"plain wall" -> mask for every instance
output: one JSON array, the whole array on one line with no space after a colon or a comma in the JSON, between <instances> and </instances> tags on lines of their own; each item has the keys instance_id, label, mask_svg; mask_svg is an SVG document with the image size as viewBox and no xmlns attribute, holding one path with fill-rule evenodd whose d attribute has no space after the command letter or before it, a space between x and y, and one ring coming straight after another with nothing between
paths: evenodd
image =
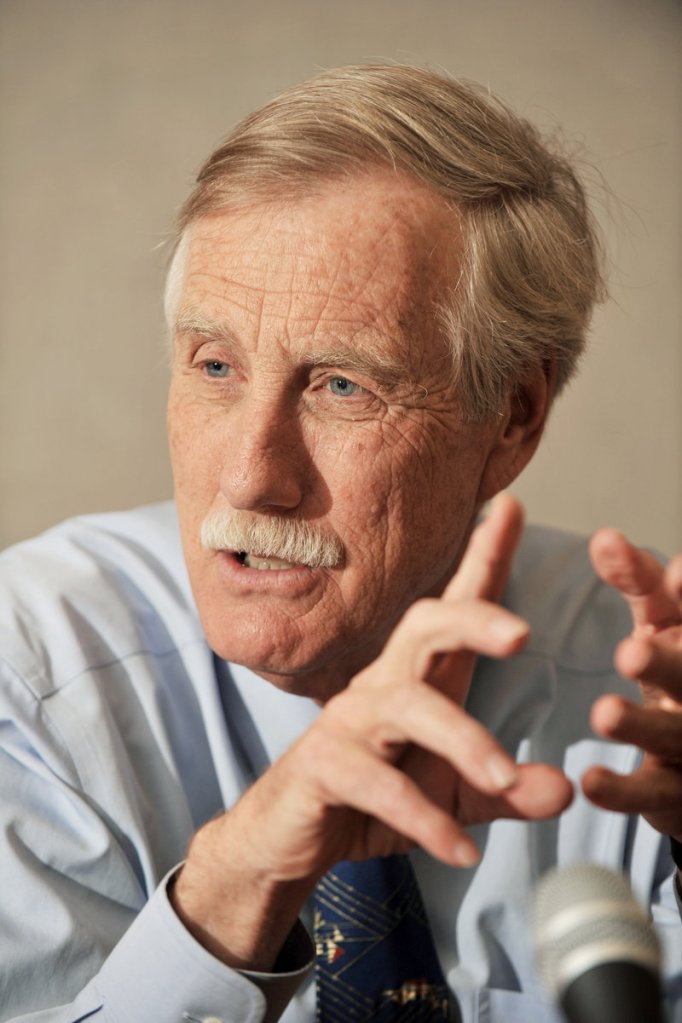
<instances>
[{"instance_id":1,"label":"plain wall","mask_svg":"<svg viewBox=\"0 0 682 1023\"><path fill-rule=\"evenodd\" d=\"M618 198L598 206L608 236L612 300L596 315L591 352L581 375L557 406L541 451L516 487L533 519L586 532L608 522L667 552L682 546L682 404L680 193L679 178L682 114L680 82L681 7L675 0L416 0L266 0L262 3L209 0L1 0L0 13L0 546L31 534L70 514L125 507L170 496L171 484L164 435L166 372L160 295L166 253L159 247L200 163L235 120L282 88L326 66L377 58L414 61L479 80L501 94L521 112L550 130L560 124Z\"/></svg>"}]
</instances>

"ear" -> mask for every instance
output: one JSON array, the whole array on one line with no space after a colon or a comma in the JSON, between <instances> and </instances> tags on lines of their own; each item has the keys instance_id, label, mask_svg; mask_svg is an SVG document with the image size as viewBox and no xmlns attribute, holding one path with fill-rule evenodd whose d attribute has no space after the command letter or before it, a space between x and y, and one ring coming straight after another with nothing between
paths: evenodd
<instances>
[{"instance_id":1,"label":"ear","mask_svg":"<svg viewBox=\"0 0 682 1023\"><path fill-rule=\"evenodd\" d=\"M553 360L540 369L532 372L507 396L505 405L499 417L499 425L482 475L479 496L481 503L491 499L495 494L509 486L531 459L541 439L554 395L556 379L556 364Z\"/></svg>"}]
</instances>

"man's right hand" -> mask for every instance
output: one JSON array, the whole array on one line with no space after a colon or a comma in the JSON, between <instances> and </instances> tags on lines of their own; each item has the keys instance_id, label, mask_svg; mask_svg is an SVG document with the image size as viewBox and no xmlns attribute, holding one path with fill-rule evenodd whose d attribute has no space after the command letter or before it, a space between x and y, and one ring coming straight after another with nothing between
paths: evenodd
<instances>
[{"instance_id":1,"label":"man's right hand","mask_svg":"<svg viewBox=\"0 0 682 1023\"><path fill-rule=\"evenodd\" d=\"M454 867L473 865L479 853L464 829L469 824L505 817L539 819L560 813L572 800L572 785L559 769L546 765L516 765L499 743L463 709L477 654L507 658L525 645L528 624L497 604L506 583L522 527L521 507L507 494L494 501L490 515L474 531L459 568L441 597L416 601L399 623L380 656L328 703L313 726L249 790L232 810L198 830L172 893L173 905L187 927L204 946L232 967L270 971L301 908L317 881L335 862L405 851L416 844Z\"/></svg>"}]
</instances>

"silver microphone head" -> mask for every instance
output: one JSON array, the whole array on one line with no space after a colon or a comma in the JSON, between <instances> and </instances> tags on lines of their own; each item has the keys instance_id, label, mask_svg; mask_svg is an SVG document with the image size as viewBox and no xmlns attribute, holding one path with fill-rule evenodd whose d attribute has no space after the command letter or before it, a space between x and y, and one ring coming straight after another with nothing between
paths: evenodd
<instances>
[{"instance_id":1,"label":"silver microphone head","mask_svg":"<svg viewBox=\"0 0 682 1023\"><path fill-rule=\"evenodd\" d=\"M658 940L648 915L636 900L624 875L593 864L580 863L551 871L543 877L536 891L534 914L536 952L541 975L547 987L559 997L572 981L601 963L625 962L636 964L657 974L660 967L660 953Z\"/></svg>"}]
</instances>

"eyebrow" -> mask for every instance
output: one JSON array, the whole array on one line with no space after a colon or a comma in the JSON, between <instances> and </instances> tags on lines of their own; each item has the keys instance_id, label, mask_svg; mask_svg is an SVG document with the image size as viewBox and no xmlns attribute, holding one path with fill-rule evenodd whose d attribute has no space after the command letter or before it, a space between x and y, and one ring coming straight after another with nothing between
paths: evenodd
<instances>
[{"instance_id":1,"label":"eyebrow","mask_svg":"<svg viewBox=\"0 0 682 1023\"><path fill-rule=\"evenodd\" d=\"M408 367L399 359L380 352L351 346L340 340L322 348L318 347L302 352L303 360L309 367L330 366L366 374L387 387L409 379ZM187 334L197 335L232 346L239 343L236 335L226 324L212 320L200 314L180 311L173 329L174 335Z\"/></svg>"},{"instance_id":2,"label":"eyebrow","mask_svg":"<svg viewBox=\"0 0 682 1023\"><path fill-rule=\"evenodd\" d=\"M224 324L190 312L180 312L173 326L173 335L186 334L192 334L204 336L209 339L235 344L236 338L234 332Z\"/></svg>"},{"instance_id":3,"label":"eyebrow","mask_svg":"<svg viewBox=\"0 0 682 1023\"><path fill-rule=\"evenodd\" d=\"M324 349L317 349L306 355L306 361L312 366L336 366L340 368L362 373L387 386L394 385L408 377L407 366L400 361L384 355L380 352L350 347L341 342Z\"/></svg>"}]
</instances>

